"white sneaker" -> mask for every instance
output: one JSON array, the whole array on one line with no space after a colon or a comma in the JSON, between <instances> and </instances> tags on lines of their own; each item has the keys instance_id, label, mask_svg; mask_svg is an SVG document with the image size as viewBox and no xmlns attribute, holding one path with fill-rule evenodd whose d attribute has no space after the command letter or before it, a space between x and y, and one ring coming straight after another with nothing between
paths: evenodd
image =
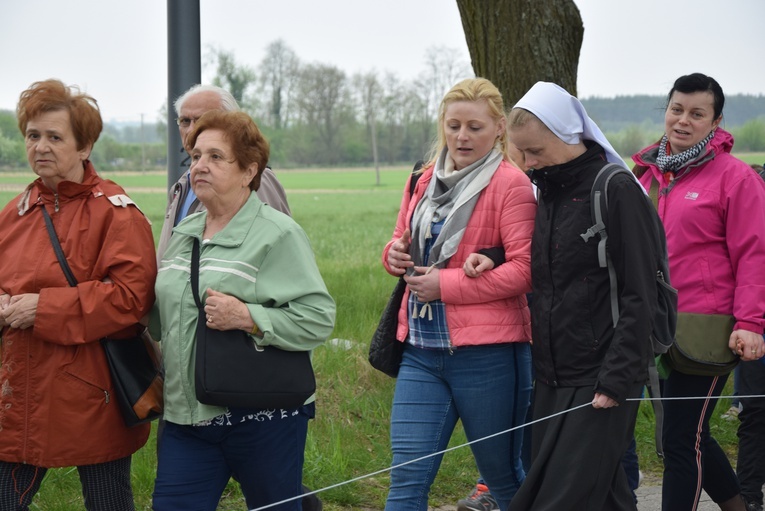
<instances>
[{"instance_id":1,"label":"white sneaker","mask_svg":"<svg viewBox=\"0 0 765 511\"><path fill-rule=\"evenodd\" d=\"M644 474L643 472L639 470L638 484L637 487L640 487L644 478Z\"/></svg>"},{"instance_id":2,"label":"white sneaker","mask_svg":"<svg viewBox=\"0 0 765 511\"><path fill-rule=\"evenodd\" d=\"M721 415L721 418L730 421L737 419L741 410L740 411L740 406L731 406L725 413Z\"/></svg>"}]
</instances>

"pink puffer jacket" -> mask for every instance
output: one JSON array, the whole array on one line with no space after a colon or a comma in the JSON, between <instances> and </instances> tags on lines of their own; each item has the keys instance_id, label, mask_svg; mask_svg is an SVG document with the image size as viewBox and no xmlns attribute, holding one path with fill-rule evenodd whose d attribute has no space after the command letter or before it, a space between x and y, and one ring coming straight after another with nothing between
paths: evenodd
<instances>
[{"instance_id":1,"label":"pink puffer jacket","mask_svg":"<svg viewBox=\"0 0 765 511\"><path fill-rule=\"evenodd\" d=\"M456 253L452 256L446 267L439 272L441 297L446 306L447 323L453 346L479 345L512 342L526 342L531 339L530 316L525 294L531 290L530 257L531 238L537 206L529 179L519 169L503 161L488 185L481 193ZM410 225L410 220L415 207L422 197L432 177L433 171L432 166L423 172L411 197L406 186L392 240L386 245L382 255L383 264L388 272L393 274L387 263L387 254L390 247ZM480 249L504 245L506 263L476 278L466 277L462 267L468 255ZM408 298L408 289L399 312L397 338L402 341L408 336L408 322L406 306Z\"/></svg>"}]
</instances>

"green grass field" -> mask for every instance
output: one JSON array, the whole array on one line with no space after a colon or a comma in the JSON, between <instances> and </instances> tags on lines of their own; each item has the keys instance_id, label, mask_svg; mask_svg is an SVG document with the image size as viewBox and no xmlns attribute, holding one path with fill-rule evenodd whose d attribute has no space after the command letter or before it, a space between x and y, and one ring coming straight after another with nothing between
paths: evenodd
<instances>
[{"instance_id":1,"label":"green grass field","mask_svg":"<svg viewBox=\"0 0 765 511\"><path fill-rule=\"evenodd\" d=\"M286 171L278 174L287 191L294 218L302 225L310 238L324 279L337 304L337 323L331 338L351 341L348 348L331 341L316 350L314 360L318 384L317 417L310 425L303 482L313 489L322 488L386 468L391 462L388 433L388 421L394 381L370 368L366 359L369 340L395 282L381 267L380 252L391 235L408 169L403 167L383 170L381 186L375 186L374 169L331 171ZM469 492L478 474L468 448L447 453L431 493L431 506L453 504ZM389 476L385 473L324 492L320 495L327 511L364 508L383 509ZM164 214L166 177L162 174L113 173L105 175L123 185L151 220L157 238ZM54 469L49 472L32 508L49 511L66 511L83 508L78 478L75 469ZM151 441L133 457L133 482L138 510L149 510L156 462L154 434ZM648 476L647 481L658 481L662 465L653 451L653 413L649 403L641 403L636 434L641 468ZM735 422L726 422L718 417L730 406L724 398L718 405L712 424L712 432L732 457L736 450ZM240 510L246 508L234 483L227 488L219 510ZM34 176L29 174L0 175L0 185L29 183ZM458 428L450 445L455 446L466 442L462 430ZM0 203L7 204L18 192L1 191ZM761 154L754 161L765 161L765 154Z\"/></svg>"}]
</instances>

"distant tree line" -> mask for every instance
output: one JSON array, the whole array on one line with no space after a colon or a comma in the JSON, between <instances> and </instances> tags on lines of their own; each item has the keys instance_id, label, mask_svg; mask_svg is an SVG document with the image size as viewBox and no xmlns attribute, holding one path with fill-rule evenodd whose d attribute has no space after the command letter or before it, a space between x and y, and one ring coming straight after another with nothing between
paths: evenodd
<instances>
[{"instance_id":1,"label":"distant tree line","mask_svg":"<svg viewBox=\"0 0 765 511\"><path fill-rule=\"evenodd\" d=\"M214 71L213 82L231 91L245 111L252 115L271 143L271 166L282 169L311 166L373 166L405 164L426 157L434 136L438 104L445 91L456 82L473 74L471 67L453 48L435 47L427 51L422 72L413 80L405 81L392 72L369 72L350 75L330 64L301 62L293 50L280 39L267 45L265 57L256 69L237 63L233 53L219 48L209 48L205 57L206 68ZM625 157L659 138L663 131L663 112L666 99L659 96L637 95L612 98L588 98L582 100L589 113L604 130L616 149ZM161 122L143 124L107 124L93 151L92 159L98 169L164 169L166 164L166 124ZM724 127L733 133L738 151L765 151L765 96L735 95L726 98ZM23 138L19 132L13 111L0 111L0 169L18 169L27 167ZM164 106L158 118L166 119Z\"/></svg>"}]
</instances>

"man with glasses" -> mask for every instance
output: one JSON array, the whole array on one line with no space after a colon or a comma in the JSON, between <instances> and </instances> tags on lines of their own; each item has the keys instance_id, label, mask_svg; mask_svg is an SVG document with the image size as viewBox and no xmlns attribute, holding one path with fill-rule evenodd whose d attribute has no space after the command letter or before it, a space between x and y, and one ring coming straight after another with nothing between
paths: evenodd
<instances>
[{"instance_id":1,"label":"man with glasses","mask_svg":"<svg viewBox=\"0 0 765 511\"><path fill-rule=\"evenodd\" d=\"M205 113L212 110L239 111L240 107L232 95L224 89L210 85L195 85L179 97L174 104L180 136L186 152L190 152L192 148L187 146L186 139L198 119ZM168 205L157 249L158 261L162 257L171 236L173 227L189 214L197 212L203 209L190 186L190 174L187 169L170 191ZM265 204L286 214L291 215L283 187L272 170L267 166L262 174L260 186L256 193ZM189 157L181 163L184 167L189 164Z\"/></svg>"}]
</instances>

